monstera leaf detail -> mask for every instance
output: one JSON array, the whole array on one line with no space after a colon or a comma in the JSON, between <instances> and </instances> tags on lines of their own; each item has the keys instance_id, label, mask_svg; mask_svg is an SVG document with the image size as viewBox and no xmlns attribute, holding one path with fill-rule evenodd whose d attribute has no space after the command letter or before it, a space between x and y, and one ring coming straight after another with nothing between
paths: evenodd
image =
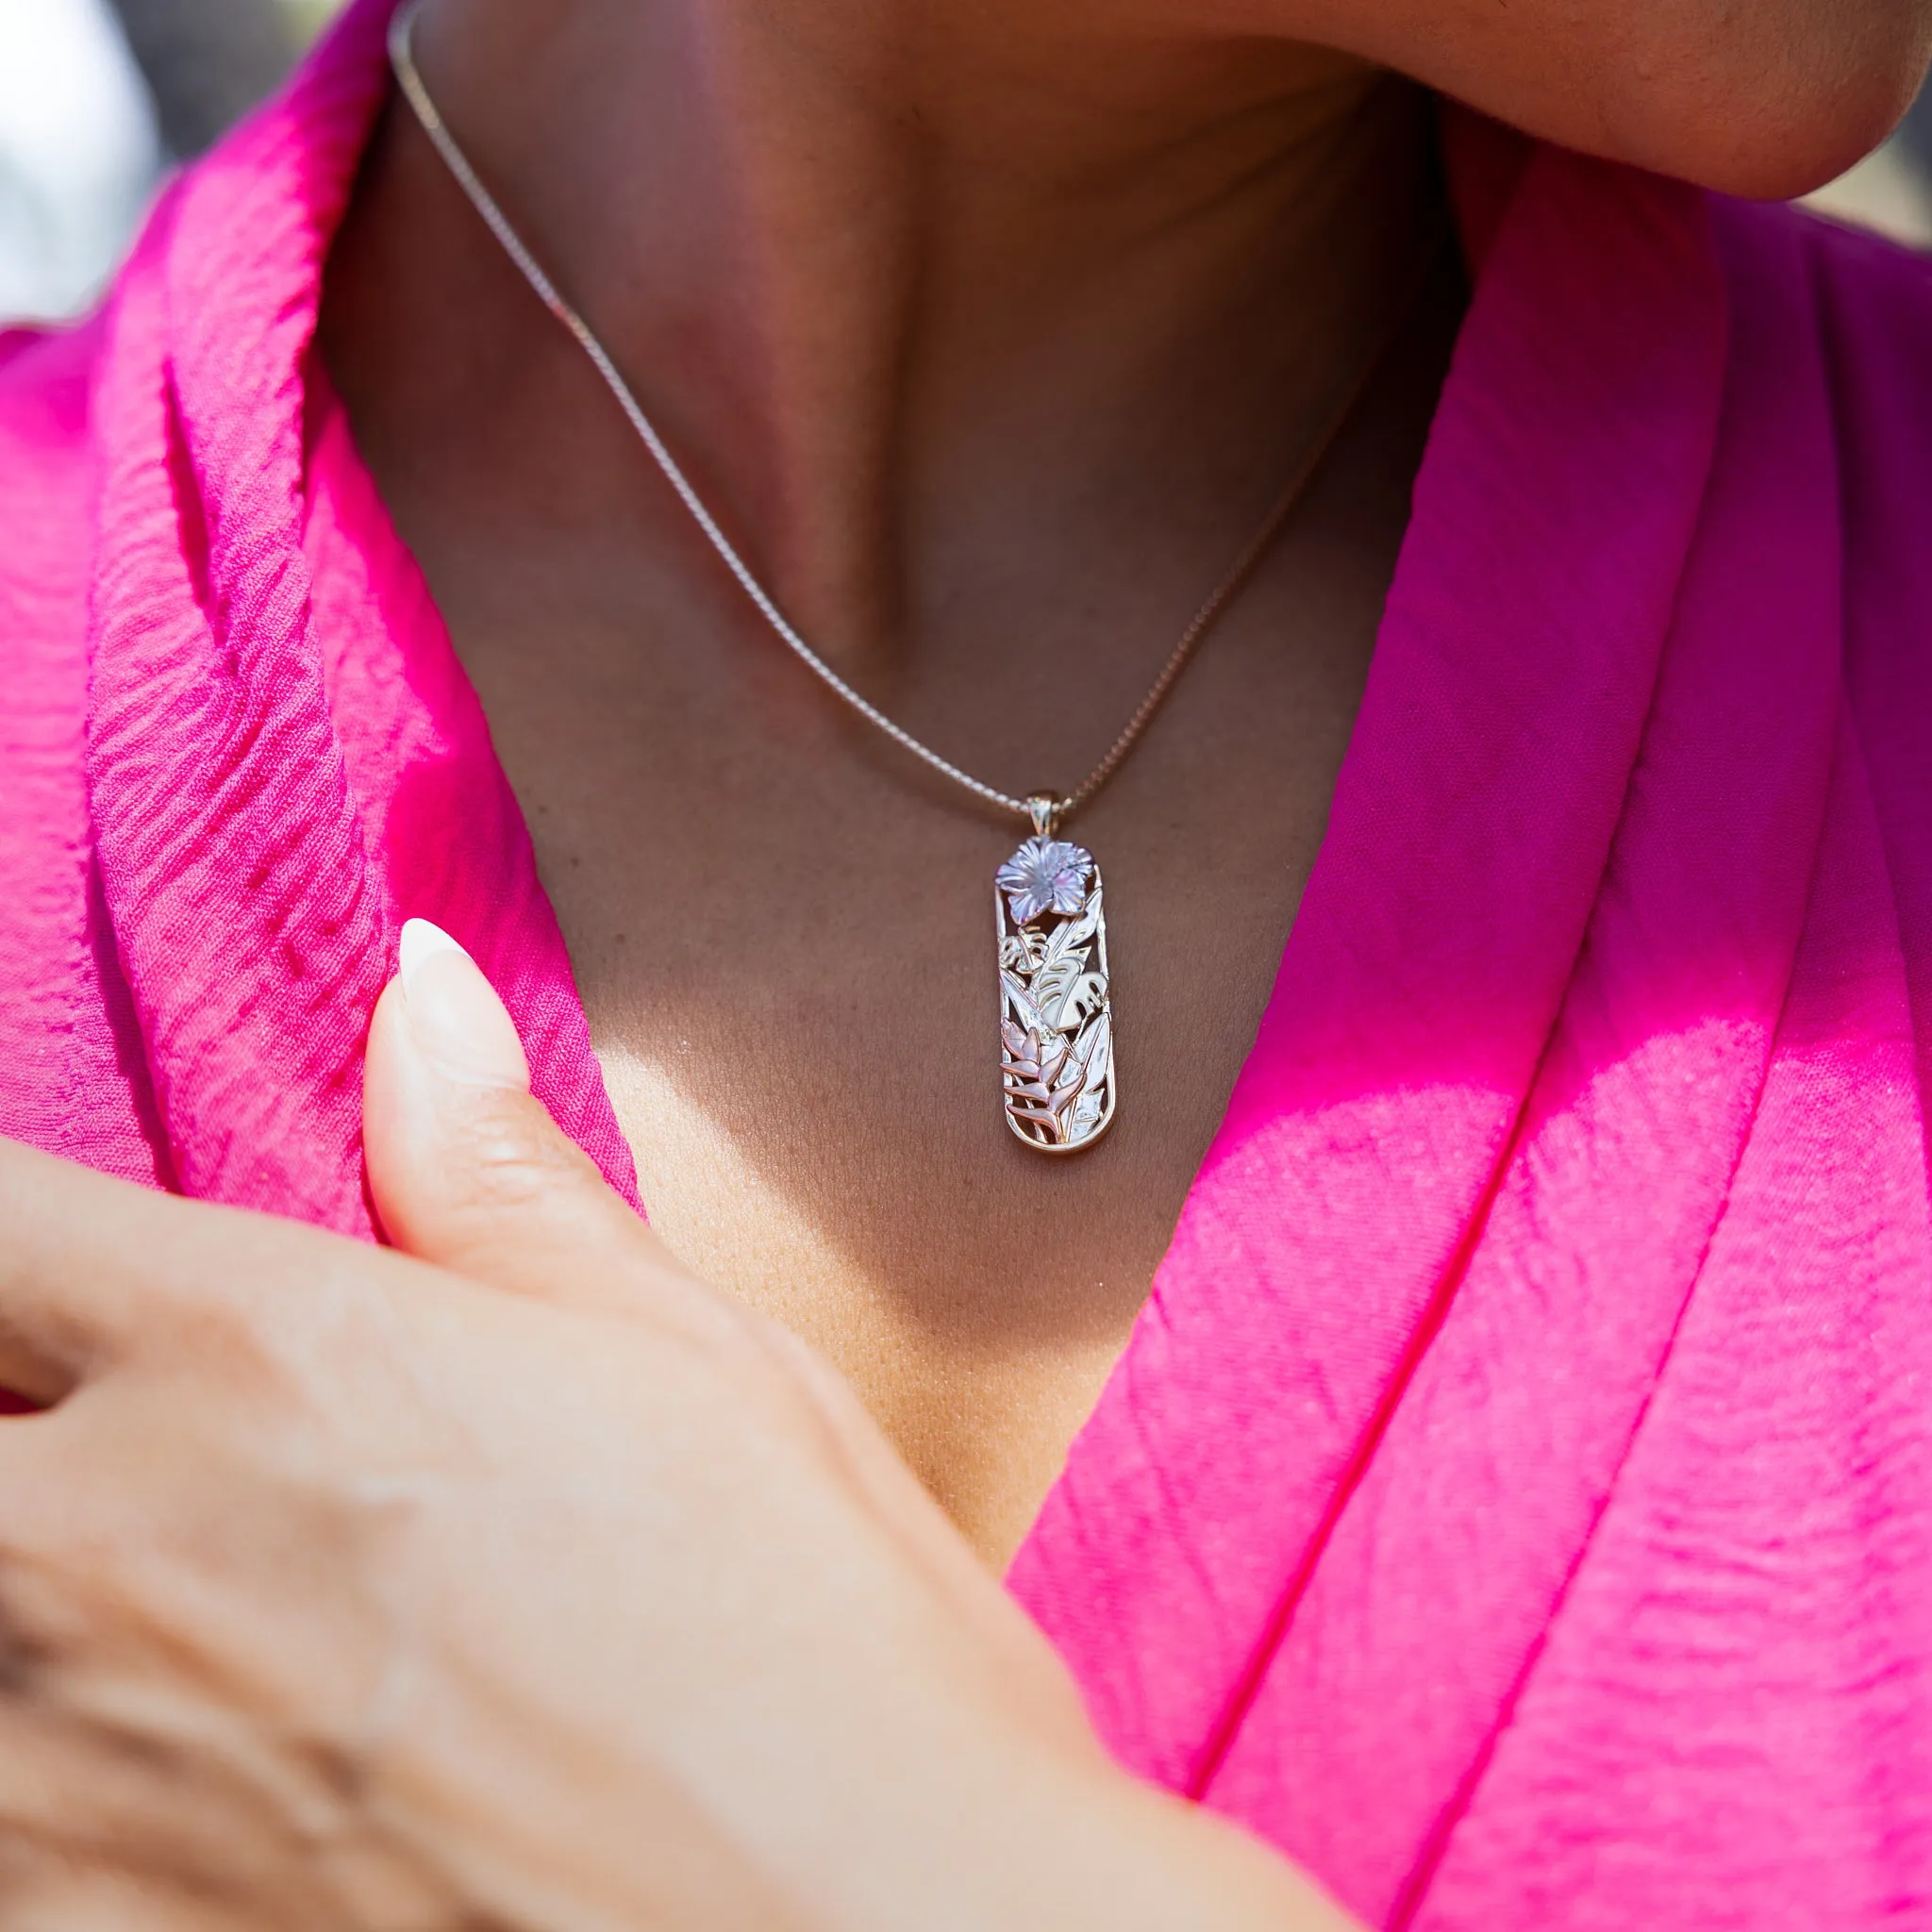
<instances>
[{"instance_id":1,"label":"monstera leaf detail","mask_svg":"<svg viewBox=\"0 0 1932 1932\"><path fill-rule=\"evenodd\" d=\"M1002 972L1001 978L1006 996L1022 1027L1034 1035L1043 1037L1058 1031L1040 1008L1026 983L1009 972Z\"/></svg>"},{"instance_id":2,"label":"monstera leaf detail","mask_svg":"<svg viewBox=\"0 0 1932 1932\"><path fill-rule=\"evenodd\" d=\"M1075 994L1085 990L1089 997L1078 1005L1082 1013L1106 996L1106 978L1089 971L1092 942L1099 928L1102 913L1101 892L1096 889L1081 915L1055 928L1041 946L1038 964L1029 980L1033 999L1051 1025L1064 1029L1071 1020L1077 1024Z\"/></svg>"}]
</instances>

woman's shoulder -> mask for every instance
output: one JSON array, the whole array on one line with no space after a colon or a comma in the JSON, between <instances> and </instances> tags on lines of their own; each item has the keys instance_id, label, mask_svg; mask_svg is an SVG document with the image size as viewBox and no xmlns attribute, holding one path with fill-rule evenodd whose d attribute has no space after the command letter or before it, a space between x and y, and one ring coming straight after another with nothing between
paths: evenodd
<instances>
[{"instance_id":1,"label":"woman's shoulder","mask_svg":"<svg viewBox=\"0 0 1932 1932\"><path fill-rule=\"evenodd\" d=\"M0 981L1 1002L18 1016L33 1004L50 963L64 954L77 926L88 834L84 768L88 584L93 470L88 423L97 333L92 325L69 331L11 331L0 335Z\"/></svg>"},{"instance_id":2,"label":"woman's shoulder","mask_svg":"<svg viewBox=\"0 0 1932 1932\"><path fill-rule=\"evenodd\" d=\"M1847 720L1858 749L1869 803L1883 832L1890 878L1914 977L1932 972L1932 793L1924 747L1932 741L1932 257L1806 211L1792 210L1804 275L1800 287L1832 425L1830 491L1838 507L1838 591Z\"/></svg>"},{"instance_id":3,"label":"woman's shoulder","mask_svg":"<svg viewBox=\"0 0 1932 1932\"><path fill-rule=\"evenodd\" d=\"M1815 314L1823 368L1836 426L1847 566L1854 574L1883 562L1889 573L1906 573L1924 584L1932 572L1932 546L1924 539L1932 524L1932 256L1806 211L1794 211ZM1921 651L1932 640L1913 640ZM1923 600L1932 609L1932 588Z\"/></svg>"},{"instance_id":4,"label":"woman's shoulder","mask_svg":"<svg viewBox=\"0 0 1932 1932\"><path fill-rule=\"evenodd\" d=\"M1807 209L1792 208L1788 217L1795 225L1816 299L1820 328L1840 412L1874 408L1889 414L1902 407L1913 411L1932 438L1932 255ZM1932 440L1923 444L1927 477L1932 477Z\"/></svg>"},{"instance_id":5,"label":"woman's shoulder","mask_svg":"<svg viewBox=\"0 0 1932 1932\"><path fill-rule=\"evenodd\" d=\"M101 328L96 320L70 329L16 328L0 331L0 526L8 535L0 549L0 661L5 664L10 696L0 721L11 716L17 676L27 675L48 647L68 640L66 618L84 608L92 471L90 433L91 394Z\"/></svg>"},{"instance_id":6,"label":"woman's shoulder","mask_svg":"<svg viewBox=\"0 0 1932 1932\"><path fill-rule=\"evenodd\" d=\"M13 1138L153 1185L165 1173L128 1003L93 874L86 764L89 603L97 464L91 416L102 326L96 320L69 330L0 332L0 1137Z\"/></svg>"},{"instance_id":7,"label":"woman's shoulder","mask_svg":"<svg viewBox=\"0 0 1932 1932\"><path fill-rule=\"evenodd\" d=\"M48 451L84 441L87 431L88 393L102 335L103 318L98 314L74 325L0 325L0 435L12 457L16 443L28 453L37 448Z\"/></svg>"},{"instance_id":8,"label":"woman's shoulder","mask_svg":"<svg viewBox=\"0 0 1932 1932\"><path fill-rule=\"evenodd\" d=\"M1796 225L1822 276L1857 286L1893 291L1891 300L1907 304L1932 304L1932 252L1804 204L1789 204L1783 212Z\"/></svg>"},{"instance_id":9,"label":"woman's shoulder","mask_svg":"<svg viewBox=\"0 0 1932 1932\"><path fill-rule=\"evenodd\" d=\"M94 465L89 425L92 377L99 342L97 324L62 331L12 330L0 335L0 774L10 807L0 818L0 881L28 831L29 807L62 761L79 758L79 731L85 693L86 620Z\"/></svg>"}]
</instances>

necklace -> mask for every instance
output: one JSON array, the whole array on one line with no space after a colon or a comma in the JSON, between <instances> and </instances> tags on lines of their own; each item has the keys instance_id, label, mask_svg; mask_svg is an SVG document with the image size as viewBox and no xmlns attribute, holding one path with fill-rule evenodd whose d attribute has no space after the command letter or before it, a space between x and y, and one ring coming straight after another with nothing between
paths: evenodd
<instances>
[{"instance_id":1,"label":"necklace","mask_svg":"<svg viewBox=\"0 0 1932 1932\"><path fill-rule=\"evenodd\" d=\"M431 98L412 56L413 26L421 0L406 0L390 24L389 50L397 83L424 131L477 213L544 306L578 342L675 492L738 584L782 641L835 694L908 753L987 804L1027 820L1032 831L994 874L995 941L1001 1005L1001 1081L1006 1124L1024 1144L1044 1154L1067 1155L1094 1145L1115 1119L1118 1088L1103 880L1091 852L1058 837L1060 824L1106 786L1137 745L1207 634L1249 579L1354 412L1436 258L1432 247L1415 282L1251 540L1191 621L1146 695L1096 766L1070 791L1013 795L974 777L907 731L844 681L792 625L711 515L595 333L558 291L482 182Z\"/></svg>"}]
</instances>

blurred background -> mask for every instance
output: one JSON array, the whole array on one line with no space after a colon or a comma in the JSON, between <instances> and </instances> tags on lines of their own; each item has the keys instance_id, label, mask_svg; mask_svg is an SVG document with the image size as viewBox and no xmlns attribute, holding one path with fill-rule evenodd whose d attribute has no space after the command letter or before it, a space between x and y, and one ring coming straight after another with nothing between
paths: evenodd
<instances>
[{"instance_id":1,"label":"blurred background","mask_svg":"<svg viewBox=\"0 0 1932 1932\"><path fill-rule=\"evenodd\" d=\"M69 316L86 306L108 276L164 170L206 149L231 122L275 87L339 0L0 0L0 318ZM1932 92L1927 92L1892 142L1812 199L1828 211L1932 250Z\"/></svg>"},{"instance_id":2,"label":"blurred background","mask_svg":"<svg viewBox=\"0 0 1932 1932\"><path fill-rule=\"evenodd\" d=\"M205 150L238 117L275 88L334 8L335 0L0 0L0 317L62 317L87 305L112 271L165 168Z\"/></svg>"}]
</instances>

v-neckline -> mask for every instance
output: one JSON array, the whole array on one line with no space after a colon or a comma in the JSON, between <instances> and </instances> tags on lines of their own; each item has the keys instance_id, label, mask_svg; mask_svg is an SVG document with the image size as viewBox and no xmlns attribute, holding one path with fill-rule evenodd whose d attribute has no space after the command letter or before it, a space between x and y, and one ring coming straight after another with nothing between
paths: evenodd
<instances>
[{"instance_id":1,"label":"v-neckline","mask_svg":"<svg viewBox=\"0 0 1932 1932\"><path fill-rule=\"evenodd\" d=\"M1181 1757L1212 1746L1208 1706L1240 1665L1204 1672L1172 1584L1202 1561L1152 1548L1148 1498L1186 1491L1201 1523L1239 1521L1241 1497L1274 1491L1279 1548L1250 1545L1234 1565L1263 1589L1295 1568L1284 1545L1309 1541L1495 1171L1575 956L1623 797L1709 455L1722 318L1697 200L1690 192L1549 152L1536 159L1465 324L1416 486L1414 507L1327 829L1260 1028L1138 1324L1009 1572L1013 1589L1069 1646L1105 1602L1110 1644L1136 1603L1191 1661L1184 1710L1106 1714L1113 1741L1139 1736L1144 1768L1183 1786L1202 1775ZM634 1205L636 1174L594 1058L565 948L481 708L414 563L354 447L341 406L310 358L312 530L335 523L367 575L355 590L381 607L375 628L401 642L400 681L440 724L408 754L413 797L388 796L374 768L358 789L399 908L445 907L458 867L495 871L454 922L495 973L530 1040L537 1088ZM1640 400L1623 444L1580 462L1559 426L1609 391ZM379 691L338 700L338 729L356 782L357 721L381 715ZM1606 225L1590 264L1550 239L1582 209ZM1239 1580L1203 1575L1193 1622L1221 1623ZM1293 1509L1282 1498L1271 1411L1296 1435ZM381 682L395 671L342 658L335 676ZM1157 1463L1147 1445L1150 1415L1175 1439ZM472 852L427 831L470 826Z\"/></svg>"},{"instance_id":2,"label":"v-neckline","mask_svg":"<svg viewBox=\"0 0 1932 1932\"><path fill-rule=\"evenodd\" d=\"M1179 1789L1204 1789L1281 1626L1446 1294L1508 1141L1599 891L1710 460L1724 356L1724 300L1700 194L1651 177L1545 149L1531 162L1475 287L1416 484L1413 510L1329 822L1259 1032L1134 1332L1008 1574L1079 1677L1099 1729L1125 1761ZM304 1044L315 998L374 999L403 910L441 918L491 973L524 1031L540 1096L630 1200L637 1179L596 1062L564 943L478 700L316 368L311 335L323 265L378 102L386 0L358 0L287 100L175 194L125 285L104 408L140 448L179 448L235 490L159 588L99 597L92 777L118 829L103 845L131 911L119 925L187 1186L365 1230L352 1082L358 1037ZM166 771L145 754L142 724L168 696L275 718L279 735L210 728L198 742L274 764L223 795L308 799L327 831L325 867L315 826L250 825L259 861L246 876L194 840L194 803L152 829L161 789L217 783L217 766ZM175 525L179 472L142 458L108 478L109 514ZM192 1058L175 1045L172 1008L218 984L242 1024L198 1029ZM260 354L238 364L224 303L243 284L262 311ZM258 1070L278 1051L305 1086L262 1120ZM262 1169L249 1147L280 1132L312 1151ZM298 891L310 953L291 964L287 894ZM208 602L194 574L233 573L243 592ZM208 396L247 435L196 425ZM170 225L195 231L195 247L169 255ZM182 957L187 906L204 936ZM167 382L148 383L149 337Z\"/></svg>"}]
</instances>

